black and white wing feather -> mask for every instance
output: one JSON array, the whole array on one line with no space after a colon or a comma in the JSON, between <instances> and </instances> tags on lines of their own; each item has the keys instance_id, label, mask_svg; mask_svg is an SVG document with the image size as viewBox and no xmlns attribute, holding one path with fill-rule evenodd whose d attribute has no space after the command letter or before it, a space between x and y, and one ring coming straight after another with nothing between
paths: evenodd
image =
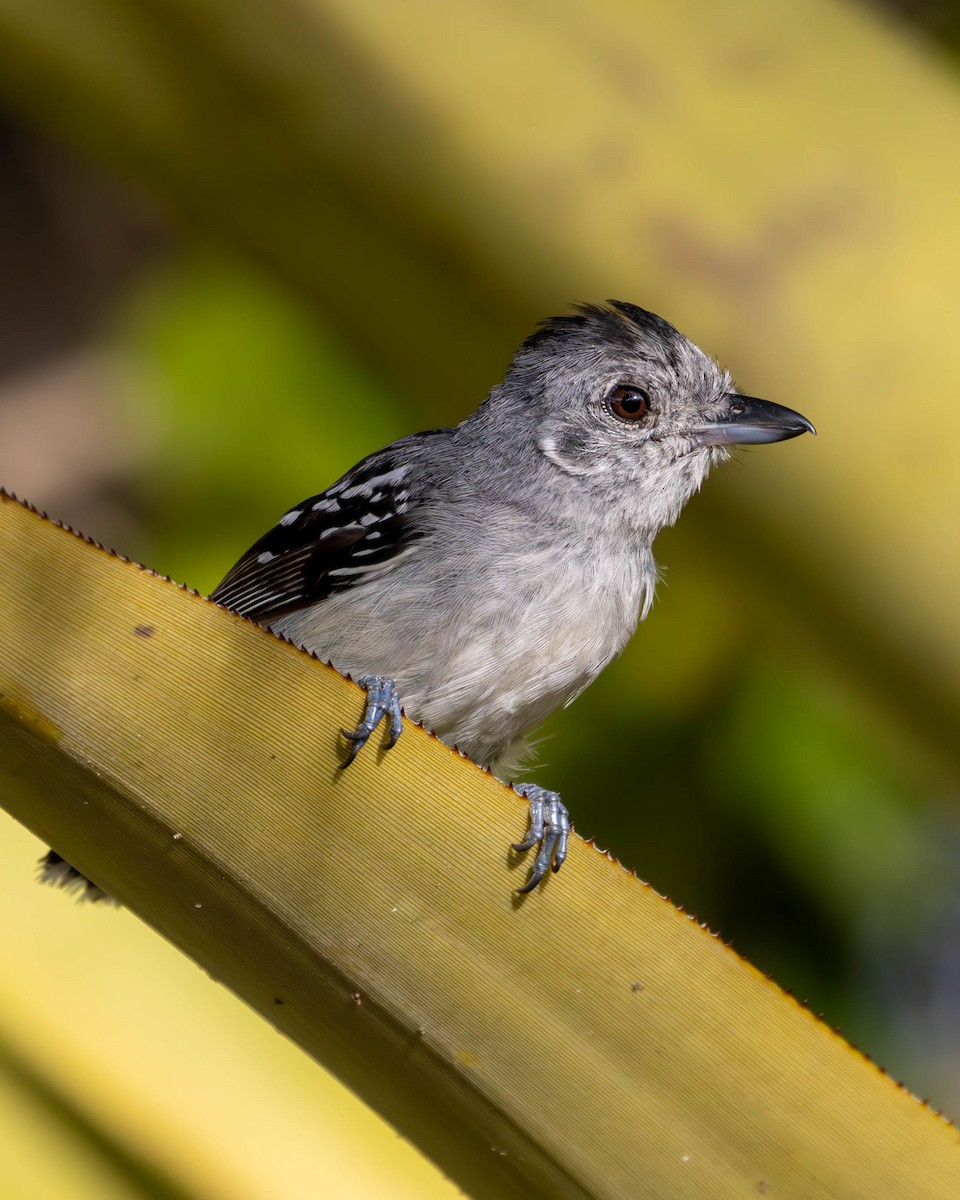
<instances>
[{"instance_id":1,"label":"black and white wing feather","mask_svg":"<svg viewBox=\"0 0 960 1200\"><path fill-rule=\"evenodd\" d=\"M213 601L265 625L293 610L315 604L337 590L355 586L388 571L411 550L423 532L415 518L426 494L399 444L366 458L327 490L290 509L272 529L245 553L210 596Z\"/></svg>"}]
</instances>

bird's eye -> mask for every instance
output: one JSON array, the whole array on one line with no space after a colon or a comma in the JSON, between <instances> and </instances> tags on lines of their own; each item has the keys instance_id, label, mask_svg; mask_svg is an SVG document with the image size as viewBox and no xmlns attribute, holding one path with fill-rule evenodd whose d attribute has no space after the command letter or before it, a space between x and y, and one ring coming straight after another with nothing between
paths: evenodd
<instances>
[{"instance_id":1,"label":"bird's eye","mask_svg":"<svg viewBox=\"0 0 960 1200\"><path fill-rule=\"evenodd\" d=\"M650 409L650 395L644 390L633 386L619 385L612 390L607 399L607 404L611 412L620 419L627 422L637 422L643 419L648 413Z\"/></svg>"}]
</instances>

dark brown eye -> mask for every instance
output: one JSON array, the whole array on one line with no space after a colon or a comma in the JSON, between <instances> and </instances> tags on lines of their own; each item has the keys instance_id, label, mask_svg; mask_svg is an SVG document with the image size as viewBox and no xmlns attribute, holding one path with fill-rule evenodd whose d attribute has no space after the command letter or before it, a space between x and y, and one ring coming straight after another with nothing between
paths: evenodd
<instances>
[{"instance_id":1,"label":"dark brown eye","mask_svg":"<svg viewBox=\"0 0 960 1200\"><path fill-rule=\"evenodd\" d=\"M650 396L645 390L636 387L625 385L619 385L610 392L607 401L608 406L613 414L622 420L629 422L637 422L643 419L648 413L650 409Z\"/></svg>"}]
</instances>

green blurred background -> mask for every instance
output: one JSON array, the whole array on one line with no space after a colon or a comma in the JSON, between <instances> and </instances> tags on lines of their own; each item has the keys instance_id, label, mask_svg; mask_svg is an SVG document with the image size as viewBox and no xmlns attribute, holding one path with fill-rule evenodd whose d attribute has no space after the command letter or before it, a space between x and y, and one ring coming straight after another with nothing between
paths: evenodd
<instances>
[{"instance_id":1,"label":"green blurred background","mask_svg":"<svg viewBox=\"0 0 960 1200\"><path fill-rule=\"evenodd\" d=\"M624 298L663 313L730 368L743 389L802 409L821 436L739 454L657 545L665 576L652 614L624 655L582 699L546 724L534 777L562 793L578 828L711 927L908 1086L951 1114L960 1112L960 910L956 727L960 642L956 451L960 272L960 86L954 6L720 3L474 4L300 2L153 6L0 0L0 484L93 537L203 592L292 503L323 488L364 454L412 430L460 421L495 383L532 323L578 299ZM0 1060L12 1114L37 1106L30 1134L0 1133L0 1151L24 1195L426 1195L449 1188L348 1098L260 1024L125 914L80 910L32 885L33 840L8 821L0 827L5 948L0 964ZM47 1137L85 1158L51 1183ZM264 1122L263 1095L291 1116Z\"/></svg>"}]
</instances>

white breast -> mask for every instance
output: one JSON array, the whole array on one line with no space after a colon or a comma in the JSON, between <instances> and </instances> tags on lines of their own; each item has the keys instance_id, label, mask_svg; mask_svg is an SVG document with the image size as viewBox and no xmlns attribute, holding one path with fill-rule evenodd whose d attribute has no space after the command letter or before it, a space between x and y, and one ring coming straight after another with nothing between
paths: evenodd
<instances>
[{"instance_id":1,"label":"white breast","mask_svg":"<svg viewBox=\"0 0 960 1200\"><path fill-rule=\"evenodd\" d=\"M487 530L483 551L412 553L381 580L331 595L316 606L276 621L274 628L354 676L367 673L394 677L406 713L481 765L495 766L515 757L525 736L555 709L573 700L623 648L652 597L655 572L652 555L634 547L604 548L580 540L559 546L555 536L521 538L513 526Z\"/></svg>"}]
</instances>

